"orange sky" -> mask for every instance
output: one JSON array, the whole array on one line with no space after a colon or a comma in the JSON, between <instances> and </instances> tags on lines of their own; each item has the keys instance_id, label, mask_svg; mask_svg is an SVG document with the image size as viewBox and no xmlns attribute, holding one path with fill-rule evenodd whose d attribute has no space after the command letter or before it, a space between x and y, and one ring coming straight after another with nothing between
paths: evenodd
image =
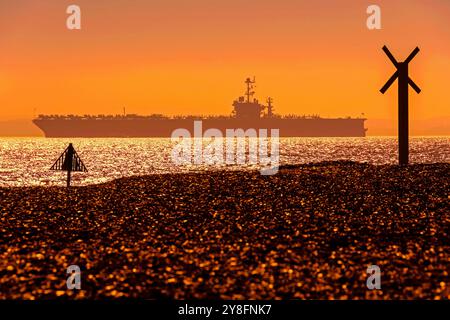
<instances>
[{"instance_id":1,"label":"orange sky","mask_svg":"<svg viewBox=\"0 0 450 320\"><path fill-rule=\"evenodd\" d=\"M34 108L40 113L82 114L93 113L120 113L125 105L128 113L207 114L229 114L233 98L243 93L243 81L248 76L256 76L258 97L262 100L269 95L275 99L276 113L319 114L326 117L357 116L364 112L369 119L369 134L391 134L396 125L397 91L396 84L384 97L378 91L395 69L380 49L386 43L398 59L403 60L416 45L422 50L411 64L411 77L424 90L419 96L411 91L411 129L413 134L450 134L450 0L378 0L374 1L352 0L320 0L314 1L292 0L190 0L0 0L0 121L32 118ZM381 5L383 31L369 31L366 27L366 7L371 4ZM82 31L66 30L66 7L75 3L82 8ZM440 128L433 132L433 126Z\"/></svg>"}]
</instances>

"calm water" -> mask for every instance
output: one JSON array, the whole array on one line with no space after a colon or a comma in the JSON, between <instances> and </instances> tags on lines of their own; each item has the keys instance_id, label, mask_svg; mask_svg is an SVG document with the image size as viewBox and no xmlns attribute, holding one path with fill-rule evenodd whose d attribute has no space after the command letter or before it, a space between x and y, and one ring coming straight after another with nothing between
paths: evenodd
<instances>
[{"instance_id":1,"label":"calm water","mask_svg":"<svg viewBox=\"0 0 450 320\"><path fill-rule=\"evenodd\" d=\"M66 173L50 171L50 167L71 141L90 172L73 174L73 185L81 185L99 183L126 176L174 172L184 172L192 170L212 170L220 168L235 169L255 169L255 166L246 165L236 166L211 166L191 165L177 166L172 163L171 153L175 144L168 139L145 138L141 139L83 139L29 138L0 138L0 186L59 185L64 185ZM397 142L395 138L387 137L370 137L366 138L280 138L280 164L286 164L305 163L329 160L351 160L378 164L397 163ZM419 163L450 162L450 137L418 137L411 140L411 162Z\"/></svg>"}]
</instances>

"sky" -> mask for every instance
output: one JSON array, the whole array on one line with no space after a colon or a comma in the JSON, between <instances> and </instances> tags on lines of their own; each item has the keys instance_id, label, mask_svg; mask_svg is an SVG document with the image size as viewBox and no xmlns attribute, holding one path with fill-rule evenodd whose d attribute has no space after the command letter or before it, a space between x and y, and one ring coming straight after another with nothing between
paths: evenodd
<instances>
[{"instance_id":1,"label":"sky","mask_svg":"<svg viewBox=\"0 0 450 320\"><path fill-rule=\"evenodd\" d=\"M423 90L419 96L411 90L410 114L412 134L450 134L450 0L318 0L314 1L292 0L159 0L0 0L0 123L9 128L10 133L20 135L28 131L34 114L118 114L124 112L142 114L230 114L233 100L243 94L245 78L255 76L257 97L264 101L269 95L273 98L276 112L282 114L319 114L324 117L359 116L363 113L368 119L368 133L374 135L395 134L397 119L397 88L396 83L384 96L378 91L394 72L395 68L380 49L386 44L398 60L404 60L415 47L419 46L421 51L410 64L410 76ZM370 30L366 27L367 7L373 4L381 6L382 30ZM81 7L81 30L67 30L67 6L75 4Z\"/></svg>"}]
</instances>

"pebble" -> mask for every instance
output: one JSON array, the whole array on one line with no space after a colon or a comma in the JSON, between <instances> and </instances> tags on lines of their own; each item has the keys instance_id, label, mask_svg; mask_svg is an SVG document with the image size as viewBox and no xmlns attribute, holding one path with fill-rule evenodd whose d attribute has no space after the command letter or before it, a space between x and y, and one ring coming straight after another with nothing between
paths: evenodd
<instances>
[{"instance_id":1,"label":"pebble","mask_svg":"<svg viewBox=\"0 0 450 320\"><path fill-rule=\"evenodd\" d=\"M45 299L65 296L74 299L93 299L119 297L140 298L287 299L450 299L450 164L412 165L405 168L391 165L376 166L351 162L329 162L314 164L282 167L276 176L262 176L257 172L237 172L223 171L200 173L170 174L125 178L98 185L71 188L45 187L0 188L0 299ZM367 267L374 264L381 268L382 290L369 291L366 286ZM67 268L70 264L81 267L82 289L73 291L66 288Z\"/></svg>"}]
</instances>

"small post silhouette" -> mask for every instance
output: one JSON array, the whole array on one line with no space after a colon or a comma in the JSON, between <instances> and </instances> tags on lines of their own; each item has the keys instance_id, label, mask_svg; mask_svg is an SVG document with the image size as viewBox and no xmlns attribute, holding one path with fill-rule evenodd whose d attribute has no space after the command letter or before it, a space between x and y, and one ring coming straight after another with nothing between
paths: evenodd
<instances>
[{"instance_id":1,"label":"small post silhouette","mask_svg":"<svg viewBox=\"0 0 450 320\"><path fill-rule=\"evenodd\" d=\"M380 91L383 95L398 78L398 129L399 151L399 165L407 165L409 162L409 85L419 94L421 90L413 81L409 76L409 64L415 56L419 53L420 49L416 47L404 62L398 62L385 45L383 50L393 64L397 69L397 70Z\"/></svg>"},{"instance_id":2,"label":"small post silhouette","mask_svg":"<svg viewBox=\"0 0 450 320\"><path fill-rule=\"evenodd\" d=\"M73 147L71 142L69 145L59 158L56 161L50 169L51 170L63 171L67 171L67 187L70 187L71 179L71 171L78 172L87 172L87 169Z\"/></svg>"}]
</instances>

